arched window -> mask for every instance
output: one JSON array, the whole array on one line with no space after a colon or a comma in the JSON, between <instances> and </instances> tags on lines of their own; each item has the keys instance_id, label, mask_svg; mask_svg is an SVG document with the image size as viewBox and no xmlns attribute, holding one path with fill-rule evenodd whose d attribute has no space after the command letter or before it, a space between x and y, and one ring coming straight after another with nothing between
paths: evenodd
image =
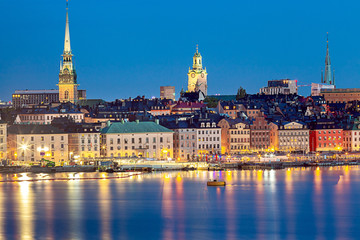
<instances>
[{"instance_id":1,"label":"arched window","mask_svg":"<svg viewBox=\"0 0 360 240\"><path fill-rule=\"evenodd\" d=\"M66 90L64 94L64 98L67 99L69 98L69 92Z\"/></svg>"}]
</instances>

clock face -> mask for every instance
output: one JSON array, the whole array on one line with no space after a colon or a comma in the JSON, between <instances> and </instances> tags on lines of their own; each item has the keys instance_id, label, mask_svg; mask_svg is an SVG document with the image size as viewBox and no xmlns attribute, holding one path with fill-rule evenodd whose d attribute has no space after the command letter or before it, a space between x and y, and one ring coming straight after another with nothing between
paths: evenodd
<instances>
[{"instance_id":1,"label":"clock face","mask_svg":"<svg viewBox=\"0 0 360 240\"><path fill-rule=\"evenodd\" d=\"M204 74L203 72L201 75L201 76L203 79L205 75Z\"/></svg>"},{"instance_id":2,"label":"clock face","mask_svg":"<svg viewBox=\"0 0 360 240\"><path fill-rule=\"evenodd\" d=\"M193 72L191 75L192 78L195 78L195 74Z\"/></svg>"}]
</instances>

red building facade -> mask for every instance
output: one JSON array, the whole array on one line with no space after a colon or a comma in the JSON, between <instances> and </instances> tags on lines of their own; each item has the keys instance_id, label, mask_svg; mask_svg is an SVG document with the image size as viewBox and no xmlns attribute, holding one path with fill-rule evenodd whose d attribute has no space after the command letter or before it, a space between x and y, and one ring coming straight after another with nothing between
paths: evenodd
<instances>
[{"instance_id":1,"label":"red building facade","mask_svg":"<svg viewBox=\"0 0 360 240\"><path fill-rule=\"evenodd\" d=\"M323 121L318 121L311 126L310 135L310 151L343 151L343 129L338 126L334 121L330 120L321 120Z\"/></svg>"}]
</instances>

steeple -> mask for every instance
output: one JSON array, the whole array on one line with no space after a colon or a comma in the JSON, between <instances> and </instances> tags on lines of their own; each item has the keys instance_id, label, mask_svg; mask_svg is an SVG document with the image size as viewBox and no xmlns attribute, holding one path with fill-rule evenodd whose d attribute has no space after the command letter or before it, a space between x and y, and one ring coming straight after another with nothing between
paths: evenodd
<instances>
[{"instance_id":1,"label":"steeple","mask_svg":"<svg viewBox=\"0 0 360 240\"><path fill-rule=\"evenodd\" d=\"M59 90L59 102L70 102L75 103L78 98L77 88L78 86L77 81L77 77L73 60L73 55L71 50L70 41L69 21L68 10L68 0L66 0L66 24L65 29L64 50L62 56L62 62L60 62L59 83L58 82Z\"/></svg>"},{"instance_id":2,"label":"steeple","mask_svg":"<svg viewBox=\"0 0 360 240\"><path fill-rule=\"evenodd\" d=\"M328 37L328 32L327 34L327 48L325 62L325 72L324 76L323 83L330 84L334 84L332 77L331 63L330 58L329 52Z\"/></svg>"},{"instance_id":3,"label":"steeple","mask_svg":"<svg viewBox=\"0 0 360 240\"><path fill-rule=\"evenodd\" d=\"M65 32L64 49L64 54L67 53L71 53L70 37L69 26L68 8L68 0L66 2L66 23Z\"/></svg>"},{"instance_id":4,"label":"steeple","mask_svg":"<svg viewBox=\"0 0 360 240\"><path fill-rule=\"evenodd\" d=\"M202 70L202 57L198 50L198 45L196 45L196 51L193 57L193 69L196 70Z\"/></svg>"}]
</instances>

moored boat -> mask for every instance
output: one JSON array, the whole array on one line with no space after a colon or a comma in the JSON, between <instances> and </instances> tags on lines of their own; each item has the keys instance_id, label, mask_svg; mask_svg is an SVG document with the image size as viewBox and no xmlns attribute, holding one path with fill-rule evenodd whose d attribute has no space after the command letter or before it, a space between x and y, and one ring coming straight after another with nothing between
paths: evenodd
<instances>
[{"instance_id":1,"label":"moored boat","mask_svg":"<svg viewBox=\"0 0 360 240\"><path fill-rule=\"evenodd\" d=\"M215 180L210 180L207 182L207 186L225 186L226 184L226 182L221 180L213 179Z\"/></svg>"}]
</instances>

